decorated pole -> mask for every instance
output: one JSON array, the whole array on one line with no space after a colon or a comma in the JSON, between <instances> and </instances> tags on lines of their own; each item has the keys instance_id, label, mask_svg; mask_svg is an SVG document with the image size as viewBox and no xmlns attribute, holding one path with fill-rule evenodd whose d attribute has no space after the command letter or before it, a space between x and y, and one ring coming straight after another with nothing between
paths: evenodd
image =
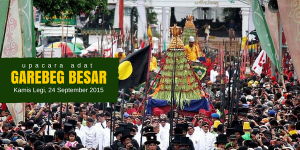
<instances>
[{"instance_id":1,"label":"decorated pole","mask_svg":"<svg viewBox=\"0 0 300 150\"><path fill-rule=\"evenodd\" d=\"M103 46L103 42L104 32L103 34L104 28L104 16L102 13L102 31L101 44L101 52L100 57L103 57L103 50L104 50Z\"/></svg>"},{"instance_id":2,"label":"decorated pole","mask_svg":"<svg viewBox=\"0 0 300 150\"><path fill-rule=\"evenodd\" d=\"M149 52L147 53L149 53L148 62L147 78L145 79L147 79L145 85L145 92L146 92L145 96L146 100L148 96L146 91L148 90L149 76L150 64L151 58L151 54L152 44L150 44ZM146 106L147 106L146 103L147 103L145 100L143 107L144 107L142 115L143 115L142 120L142 122L144 122L146 114L146 109L147 111ZM140 144L141 146L142 144L142 137L143 137L141 133ZM143 134L144 123L142 123L142 127L141 129Z\"/></svg>"}]
</instances>

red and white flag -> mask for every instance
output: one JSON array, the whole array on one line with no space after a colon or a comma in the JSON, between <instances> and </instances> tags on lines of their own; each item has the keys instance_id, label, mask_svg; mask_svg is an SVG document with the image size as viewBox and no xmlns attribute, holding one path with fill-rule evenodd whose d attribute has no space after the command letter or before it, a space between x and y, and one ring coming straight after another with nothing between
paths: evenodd
<instances>
[{"instance_id":1,"label":"red and white flag","mask_svg":"<svg viewBox=\"0 0 300 150\"><path fill-rule=\"evenodd\" d=\"M117 48L117 40L114 40L113 44L112 45L110 44L106 46L105 45L104 54L104 58L106 58L113 57Z\"/></svg>"},{"instance_id":2,"label":"red and white flag","mask_svg":"<svg viewBox=\"0 0 300 150\"><path fill-rule=\"evenodd\" d=\"M263 65L264 64L266 63L266 52L263 50L262 50L259 55L256 59L252 67L253 72L254 71L259 75L262 73Z\"/></svg>"},{"instance_id":3,"label":"red and white flag","mask_svg":"<svg viewBox=\"0 0 300 150\"><path fill-rule=\"evenodd\" d=\"M15 124L17 124L21 121L26 121L24 120L25 116L25 103L6 103L6 105L8 109L9 110Z\"/></svg>"}]
</instances>

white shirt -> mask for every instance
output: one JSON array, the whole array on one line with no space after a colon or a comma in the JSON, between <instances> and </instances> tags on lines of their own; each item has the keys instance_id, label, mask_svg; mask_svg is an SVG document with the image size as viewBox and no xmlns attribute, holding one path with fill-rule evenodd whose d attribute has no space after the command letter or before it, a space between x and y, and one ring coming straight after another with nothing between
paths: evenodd
<instances>
[{"instance_id":1,"label":"white shirt","mask_svg":"<svg viewBox=\"0 0 300 150\"><path fill-rule=\"evenodd\" d=\"M198 133L194 131L195 132L191 135L190 135L187 133L186 137L190 137L189 138L193 143L194 147L195 146L199 143L199 139L200 140L198 136L200 134L196 134Z\"/></svg>"},{"instance_id":2,"label":"white shirt","mask_svg":"<svg viewBox=\"0 0 300 150\"><path fill-rule=\"evenodd\" d=\"M210 73L210 80L214 83L216 81L216 77L218 74L218 72L213 70L211 70Z\"/></svg>"},{"instance_id":3,"label":"white shirt","mask_svg":"<svg viewBox=\"0 0 300 150\"><path fill-rule=\"evenodd\" d=\"M209 131L206 133L203 131L202 130L198 136L199 141L197 145L195 146L195 150L214 150L214 143L216 142L216 138L214 134L210 133Z\"/></svg>"},{"instance_id":4,"label":"white shirt","mask_svg":"<svg viewBox=\"0 0 300 150\"><path fill-rule=\"evenodd\" d=\"M85 126L81 128L81 131L83 135L82 138L83 136L82 140L81 138L83 146L85 146L87 148L92 148L96 149L97 148L99 143L98 140L99 142L99 137L97 132L97 128L95 126L87 127L89 126Z\"/></svg>"},{"instance_id":5,"label":"white shirt","mask_svg":"<svg viewBox=\"0 0 300 150\"><path fill-rule=\"evenodd\" d=\"M106 121L102 122L104 123L99 122L94 125L97 127L101 127L99 128L104 129L108 126L106 126ZM101 126L101 124L102 124L102 125Z\"/></svg>"},{"instance_id":6,"label":"white shirt","mask_svg":"<svg viewBox=\"0 0 300 150\"><path fill-rule=\"evenodd\" d=\"M169 146L169 131L167 127L168 127L167 123L165 126L167 128L163 128L162 125L159 132L159 134L157 134L157 138L158 136L157 140L161 139L160 140L160 144L159 146L161 150L167 150Z\"/></svg>"},{"instance_id":7,"label":"white shirt","mask_svg":"<svg viewBox=\"0 0 300 150\"><path fill-rule=\"evenodd\" d=\"M203 131L202 128L201 129L198 125L197 127L194 127L194 134L198 134L197 135L201 133Z\"/></svg>"},{"instance_id":8,"label":"white shirt","mask_svg":"<svg viewBox=\"0 0 300 150\"><path fill-rule=\"evenodd\" d=\"M110 146L110 129L108 128L104 128L106 129L101 130L99 137L100 137L99 140L99 149L104 149L104 147ZM113 132L112 135L113 137Z\"/></svg>"}]
</instances>

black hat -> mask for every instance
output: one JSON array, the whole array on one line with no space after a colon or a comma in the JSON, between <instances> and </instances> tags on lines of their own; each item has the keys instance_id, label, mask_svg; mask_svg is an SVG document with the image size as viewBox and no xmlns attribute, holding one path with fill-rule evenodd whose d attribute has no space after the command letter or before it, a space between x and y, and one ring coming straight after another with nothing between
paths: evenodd
<instances>
[{"instance_id":1,"label":"black hat","mask_svg":"<svg viewBox=\"0 0 300 150\"><path fill-rule=\"evenodd\" d=\"M244 135L243 128L243 127L239 125L234 128L234 132L238 132L242 135Z\"/></svg>"},{"instance_id":2,"label":"black hat","mask_svg":"<svg viewBox=\"0 0 300 150\"><path fill-rule=\"evenodd\" d=\"M105 110L110 113L112 112L112 108L110 107L106 107L106 109Z\"/></svg>"},{"instance_id":3,"label":"black hat","mask_svg":"<svg viewBox=\"0 0 300 150\"><path fill-rule=\"evenodd\" d=\"M154 130L153 126L148 126L144 128L143 131L143 136L145 136L149 134L156 134L156 132L154 132Z\"/></svg>"},{"instance_id":4,"label":"black hat","mask_svg":"<svg viewBox=\"0 0 300 150\"><path fill-rule=\"evenodd\" d=\"M72 130L73 126L73 125L69 123L65 123L64 126L64 130L66 133Z\"/></svg>"},{"instance_id":5,"label":"black hat","mask_svg":"<svg viewBox=\"0 0 300 150\"><path fill-rule=\"evenodd\" d=\"M78 125L77 124L77 121L73 119L68 119L67 123L69 123L73 125L74 126Z\"/></svg>"},{"instance_id":6,"label":"black hat","mask_svg":"<svg viewBox=\"0 0 300 150\"><path fill-rule=\"evenodd\" d=\"M181 137L180 140L180 144L178 145L188 146L192 145L189 143L189 137Z\"/></svg>"},{"instance_id":7,"label":"black hat","mask_svg":"<svg viewBox=\"0 0 300 150\"><path fill-rule=\"evenodd\" d=\"M142 118L144 117L140 116L137 116L136 118L142 121Z\"/></svg>"},{"instance_id":8,"label":"black hat","mask_svg":"<svg viewBox=\"0 0 300 150\"><path fill-rule=\"evenodd\" d=\"M128 122L126 129L129 129L131 131L135 131L133 127L133 124L129 123Z\"/></svg>"},{"instance_id":9,"label":"black hat","mask_svg":"<svg viewBox=\"0 0 300 150\"><path fill-rule=\"evenodd\" d=\"M57 130L55 129L61 129L61 123L57 123L53 124L53 129Z\"/></svg>"},{"instance_id":10,"label":"black hat","mask_svg":"<svg viewBox=\"0 0 300 150\"><path fill-rule=\"evenodd\" d=\"M87 120L87 122L94 122L93 118L89 117Z\"/></svg>"},{"instance_id":11,"label":"black hat","mask_svg":"<svg viewBox=\"0 0 300 150\"><path fill-rule=\"evenodd\" d=\"M119 127L123 127L125 130L127 128L127 124L123 123L119 123L119 125L118 123Z\"/></svg>"},{"instance_id":12,"label":"black hat","mask_svg":"<svg viewBox=\"0 0 300 150\"><path fill-rule=\"evenodd\" d=\"M132 135L131 134L129 129L126 129L122 131L122 135L121 139L122 143L126 138L130 138L130 139L134 136Z\"/></svg>"},{"instance_id":13,"label":"black hat","mask_svg":"<svg viewBox=\"0 0 300 150\"><path fill-rule=\"evenodd\" d=\"M119 112L121 108L121 105L116 105L115 107L115 111L118 111Z\"/></svg>"},{"instance_id":14,"label":"black hat","mask_svg":"<svg viewBox=\"0 0 300 150\"><path fill-rule=\"evenodd\" d=\"M238 120L234 120L231 122L231 126L229 127L234 128L237 126L240 126L240 124Z\"/></svg>"},{"instance_id":15,"label":"black hat","mask_svg":"<svg viewBox=\"0 0 300 150\"><path fill-rule=\"evenodd\" d=\"M237 138L235 134L231 134L229 137L230 140L237 140Z\"/></svg>"},{"instance_id":16,"label":"black hat","mask_svg":"<svg viewBox=\"0 0 300 150\"><path fill-rule=\"evenodd\" d=\"M158 145L161 143L158 141L157 142L157 138L155 134L148 134L146 135L147 141L143 144L147 145L151 143L154 143Z\"/></svg>"},{"instance_id":17,"label":"black hat","mask_svg":"<svg viewBox=\"0 0 300 150\"><path fill-rule=\"evenodd\" d=\"M188 124L186 123L182 123L184 124L176 124L176 128L180 128L184 131L187 131L188 129Z\"/></svg>"},{"instance_id":18,"label":"black hat","mask_svg":"<svg viewBox=\"0 0 300 150\"><path fill-rule=\"evenodd\" d=\"M226 144L228 141L227 140L227 136L225 134L221 134L217 136L219 137L216 138L216 140L215 144L219 144L222 143Z\"/></svg>"},{"instance_id":19,"label":"black hat","mask_svg":"<svg viewBox=\"0 0 300 150\"><path fill-rule=\"evenodd\" d=\"M115 132L114 135L115 136L116 136L121 133L123 133L121 132L125 129L122 127L117 127Z\"/></svg>"},{"instance_id":20,"label":"black hat","mask_svg":"<svg viewBox=\"0 0 300 150\"><path fill-rule=\"evenodd\" d=\"M183 131L182 128L175 128L174 131L174 135L183 135Z\"/></svg>"},{"instance_id":21,"label":"black hat","mask_svg":"<svg viewBox=\"0 0 300 150\"><path fill-rule=\"evenodd\" d=\"M173 138L172 143L180 143L180 137L181 139L182 135L174 135L174 140Z\"/></svg>"},{"instance_id":22,"label":"black hat","mask_svg":"<svg viewBox=\"0 0 300 150\"><path fill-rule=\"evenodd\" d=\"M226 136L228 137L233 134L235 134L234 129L235 128L227 128L226 131Z\"/></svg>"},{"instance_id":23,"label":"black hat","mask_svg":"<svg viewBox=\"0 0 300 150\"><path fill-rule=\"evenodd\" d=\"M44 142L47 143L49 142L53 142L54 139L52 135L45 135L44 138Z\"/></svg>"}]
</instances>

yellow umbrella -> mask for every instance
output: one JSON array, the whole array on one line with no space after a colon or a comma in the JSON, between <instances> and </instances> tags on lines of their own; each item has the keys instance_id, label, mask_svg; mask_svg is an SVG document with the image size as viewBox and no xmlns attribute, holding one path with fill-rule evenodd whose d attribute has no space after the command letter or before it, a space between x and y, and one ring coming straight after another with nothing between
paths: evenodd
<instances>
[{"instance_id":1,"label":"yellow umbrella","mask_svg":"<svg viewBox=\"0 0 300 150\"><path fill-rule=\"evenodd\" d=\"M55 43L51 43L46 47L51 48L52 48L52 45L54 49L55 48L62 47L60 45L62 42L53 42ZM63 42L63 43L64 43L65 42Z\"/></svg>"}]
</instances>

